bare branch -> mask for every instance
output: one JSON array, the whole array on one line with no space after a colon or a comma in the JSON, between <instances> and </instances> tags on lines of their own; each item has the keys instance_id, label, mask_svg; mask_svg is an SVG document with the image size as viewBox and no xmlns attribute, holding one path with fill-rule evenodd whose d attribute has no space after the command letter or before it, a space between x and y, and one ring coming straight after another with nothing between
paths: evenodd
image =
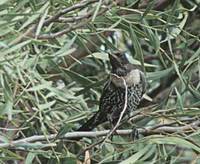
<instances>
[{"instance_id":1,"label":"bare branch","mask_svg":"<svg viewBox=\"0 0 200 164\"><path fill-rule=\"evenodd\" d=\"M44 24L46 26L50 24L50 23L55 21L61 16L67 13L80 8L83 8L93 3L98 2L98 0L84 0L86 1L82 1L81 3L78 3L74 5L59 12L57 14L50 18L45 21Z\"/></svg>"},{"instance_id":2,"label":"bare branch","mask_svg":"<svg viewBox=\"0 0 200 164\"><path fill-rule=\"evenodd\" d=\"M56 20L53 22L67 23L71 23L79 21L83 19L84 19L88 18L92 15L93 11L89 11L87 14L74 17L64 18L66 17L60 17Z\"/></svg>"},{"instance_id":3,"label":"bare branch","mask_svg":"<svg viewBox=\"0 0 200 164\"><path fill-rule=\"evenodd\" d=\"M145 128L139 128L138 130L140 134L147 135L156 134L177 133L181 134L182 133L191 133L200 128L200 121L198 120L183 126L166 126L166 124L162 124L151 127ZM18 140L12 141L5 143L0 143L0 148L13 147L17 147L21 144L25 144L42 141L50 140L54 140L57 136L57 134L53 134L49 135L37 135ZM91 138L95 138L99 137L106 136L109 134L110 134L110 130L103 130L105 131L87 132L71 132L67 133L59 138L60 139L73 139L85 137ZM132 129L128 129L126 130L116 130L116 133L113 133L113 135L121 135L121 136L125 135L129 135L132 133Z\"/></svg>"},{"instance_id":4,"label":"bare branch","mask_svg":"<svg viewBox=\"0 0 200 164\"><path fill-rule=\"evenodd\" d=\"M91 18L87 18L93 14L89 13L85 15L86 16L81 17L78 19L76 20L80 20L82 18L86 17L87 19L79 23L75 24L69 24L69 27L63 30L56 33L48 34L42 34L37 36L38 39L50 39L58 37L64 35L62 34L66 34L72 31L84 26L85 25L90 21L91 21L92 18L90 17ZM103 9L96 15L100 15L108 10L111 7L108 7ZM31 37L35 37L35 34L32 34Z\"/></svg>"},{"instance_id":5,"label":"bare branch","mask_svg":"<svg viewBox=\"0 0 200 164\"><path fill-rule=\"evenodd\" d=\"M44 21L43 26L47 26L51 23L60 19L58 18L65 14L72 11L77 9L80 8L86 7L91 4L99 1L97 0L84 0L86 1L81 1L81 2L67 8L59 12L55 15L51 17ZM9 44L12 45L16 44L20 42L26 37L35 37L35 31L37 27L37 24L33 24L32 26L27 29L25 33L21 35ZM36 37L39 39L45 39L54 38L63 34L65 34L69 32L86 24L88 22L84 22L86 23L81 25L80 24L74 25L77 27L74 27L70 26L70 27L64 30L57 33L53 34L38 36ZM92 14L90 13L89 13L90 15Z\"/></svg>"},{"instance_id":6,"label":"bare branch","mask_svg":"<svg viewBox=\"0 0 200 164\"><path fill-rule=\"evenodd\" d=\"M69 27L61 31L54 33L50 34L52 33L48 34L42 34L37 36L38 39L50 39L55 38L61 36L62 36L62 35L74 30L79 28L87 24L88 21L89 23L89 20L83 22L81 22L77 24L70 24ZM34 37L35 33L34 35L31 37Z\"/></svg>"}]
</instances>

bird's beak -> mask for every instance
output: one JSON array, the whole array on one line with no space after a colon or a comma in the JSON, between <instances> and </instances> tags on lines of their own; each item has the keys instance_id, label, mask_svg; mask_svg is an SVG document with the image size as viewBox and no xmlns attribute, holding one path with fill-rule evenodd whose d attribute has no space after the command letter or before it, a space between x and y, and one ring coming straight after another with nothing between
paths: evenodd
<instances>
[{"instance_id":1,"label":"bird's beak","mask_svg":"<svg viewBox=\"0 0 200 164\"><path fill-rule=\"evenodd\" d=\"M113 54L109 54L109 57L112 68L117 68L121 66L121 64L120 59L116 56L118 55Z\"/></svg>"}]
</instances>

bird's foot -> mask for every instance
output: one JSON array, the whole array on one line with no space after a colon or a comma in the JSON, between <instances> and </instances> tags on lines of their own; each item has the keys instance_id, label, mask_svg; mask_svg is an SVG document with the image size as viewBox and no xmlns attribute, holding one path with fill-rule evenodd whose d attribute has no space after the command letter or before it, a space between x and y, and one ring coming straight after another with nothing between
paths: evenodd
<instances>
[{"instance_id":1,"label":"bird's foot","mask_svg":"<svg viewBox=\"0 0 200 164\"><path fill-rule=\"evenodd\" d=\"M118 134L117 131L117 129L115 129L112 133L110 137L111 141L113 141L114 136ZM112 127L111 132L113 129Z\"/></svg>"},{"instance_id":2,"label":"bird's foot","mask_svg":"<svg viewBox=\"0 0 200 164\"><path fill-rule=\"evenodd\" d=\"M131 135L131 137L133 140L134 141L139 139L139 129L138 129L135 127L133 127Z\"/></svg>"}]
</instances>

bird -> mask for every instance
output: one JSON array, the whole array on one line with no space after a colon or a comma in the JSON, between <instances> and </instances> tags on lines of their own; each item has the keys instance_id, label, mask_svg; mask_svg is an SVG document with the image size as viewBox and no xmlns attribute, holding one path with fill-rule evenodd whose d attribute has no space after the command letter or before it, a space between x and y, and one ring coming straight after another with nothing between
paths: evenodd
<instances>
[{"instance_id":1,"label":"bird","mask_svg":"<svg viewBox=\"0 0 200 164\"><path fill-rule=\"evenodd\" d=\"M99 109L89 120L80 127L77 131L91 131L99 125L105 122L109 121L113 128L117 122L124 107L126 101L126 109L123 117L127 115L131 112L137 110L139 104L142 98L142 97L146 90L146 80L145 75L137 66L130 63L125 53L120 51L116 51L118 52L109 53L109 58L111 66L111 71L109 75L108 79L105 84L100 98ZM125 97L127 99L125 102Z\"/></svg>"}]
</instances>

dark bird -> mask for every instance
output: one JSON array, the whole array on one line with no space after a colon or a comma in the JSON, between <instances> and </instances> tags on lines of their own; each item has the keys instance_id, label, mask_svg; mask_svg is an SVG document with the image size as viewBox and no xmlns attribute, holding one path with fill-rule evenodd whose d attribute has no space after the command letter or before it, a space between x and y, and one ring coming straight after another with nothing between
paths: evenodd
<instances>
[{"instance_id":1,"label":"dark bird","mask_svg":"<svg viewBox=\"0 0 200 164\"><path fill-rule=\"evenodd\" d=\"M130 112L136 110L145 91L146 87L146 80L143 72L137 68L137 67L129 62L125 54L121 52L117 52L113 54L109 54L109 57L112 68L109 78L106 83L103 89L103 91L100 100L99 109L96 114L90 118L87 122L80 127L77 131L89 131L93 129L99 125L107 121L111 122L112 126L115 126L119 118L121 113L124 108L125 100L125 93L127 93L127 106L126 110L123 116L127 115ZM126 86L125 88L124 80L125 80L127 88L127 92L125 90Z\"/></svg>"}]
</instances>

